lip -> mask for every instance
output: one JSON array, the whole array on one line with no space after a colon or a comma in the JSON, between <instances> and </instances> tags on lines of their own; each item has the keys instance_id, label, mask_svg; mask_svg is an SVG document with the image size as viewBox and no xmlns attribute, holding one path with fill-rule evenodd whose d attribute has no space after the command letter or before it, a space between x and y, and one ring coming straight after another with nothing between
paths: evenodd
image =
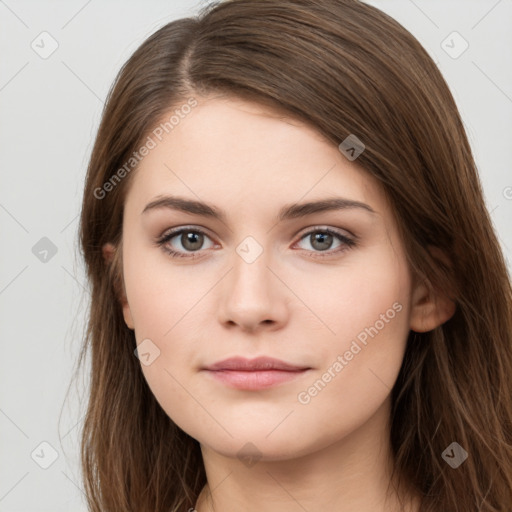
<instances>
[{"instance_id":1,"label":"lip","mask_svg":"<svg viewBox=\"0 0 512 512\"><path fill-rule=\"evenodd\" d=\"M204 369L212 371L220 371L224 370L235 371L266 371L270 370L295 371L309 369L309 367L295 365L273 358L265 356L261 356L253 359L247 359L243 357L234 357L223 360L206 367Z\"/></svg>"},{"instance_id":2,"label":"lip","mask_svg":"<svg viewBox=\"0 0 512 512\"><path fill-rule=\"evenodd\" d=\"M294 379L302 375L312 368L308 367L298 366L273 358L263 356L251 360L241 357L230 358L219 362L202 369L212 376L215 379L231 387L247 390L256 390L268 388Z\"/></svg>"}]
</instances>

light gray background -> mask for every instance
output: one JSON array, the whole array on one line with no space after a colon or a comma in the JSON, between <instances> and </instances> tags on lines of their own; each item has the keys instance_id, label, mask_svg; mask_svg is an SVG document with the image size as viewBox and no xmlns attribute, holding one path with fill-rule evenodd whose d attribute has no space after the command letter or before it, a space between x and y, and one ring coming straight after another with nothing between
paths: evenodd
<instances>
[{"instance_id":1,"label":"light gray background","mask_svg":"<svg viewBox=\"0 0 512 512\"><path fill-rule=\"evenodd\" d=\"M0 512L85 511L78 462L78 432L84 409L80 409L74 388L59 417L80 343L88 294L82 263L78 257L76 237L85 171L106 94L119 68L144 39L170 20L194 14L206 1L181 0L125 1L74 0L70 1L0 1L0 171L1 175L0 202L1 249L0 254L0 330L1 347L0 374ZM420 40L440 67L457 100L478 164L488 204L508 262L512 246L512 57L512 0L447 1L443 0L368 1L388 13L404 25ZM59 46L46 60L40 57L30 44L51 49L49 36L39 36L46 30ZM46 236L58 252L45 254L36 244ZM455 59L465 43L451 32L457 31L470 46ZM40 466L52 463L52 454L59 456L46 470Z\"/></svg>"}]
</instances>

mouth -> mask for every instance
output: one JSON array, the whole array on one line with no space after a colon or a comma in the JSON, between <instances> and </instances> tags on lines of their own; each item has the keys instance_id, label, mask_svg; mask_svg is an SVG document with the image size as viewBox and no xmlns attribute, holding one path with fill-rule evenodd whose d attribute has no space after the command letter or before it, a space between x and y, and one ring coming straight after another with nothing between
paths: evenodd
<instances>
[{"instance_id":1,"label":"mouth","mask_svg":"<svg viewBox=\"0 0 512 512\"><path fill-rule=\"evenodd\" d=\"M292 380L303 375L312 368L296 365L272 358L266 357L261 357L250 360L240 357L234 357L211 365L201 369L217 381L234 388L248 390L257 390L269 388Z\"/></svg>"}]
</instances>

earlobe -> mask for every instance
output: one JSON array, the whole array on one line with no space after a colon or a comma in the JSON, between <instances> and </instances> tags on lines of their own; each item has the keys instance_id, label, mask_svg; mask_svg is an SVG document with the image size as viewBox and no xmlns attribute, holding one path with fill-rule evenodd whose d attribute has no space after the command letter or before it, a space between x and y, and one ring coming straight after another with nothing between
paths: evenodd
<instances>
[{"instance_id":1,"label":"earlobe","mask_svg":"<svg viewBox=\"0 0 512 512\"><path fill-rule=\"evenodd\" d=\"M123 285L123 290L118 298L122 306L123 311L123 315L125 322L129 329L134 329L133 319L130 308L128 304ZM102 250L103 257L106 263L110 265L113 261L116 253L116 247L111 243L107 243L103 245Z\"/></svg>"},{"instance_id":2,"label":"earlobe","mask_svg":"<svg viewBox=\"0 0 512 512\"><path fill-rule=\"evenodd\" d=\"M103 245L102 250L103 257L105 261L107 264L111 263L114 257L115 253L115 249L114 245L110 243L107 243Z\"/></svg>"},{"instance_id":3,"label":"earlobe","mask_svg":"<svg viewBox=\"0 0 512 512\"><path fill-rule=\"evenodd\" d=\"M102 254L103 254L103 258L107 264L112 263L112 259L113 260L116 253L116 249L114 245L109 242L105 244L104 244L101 250Z\"/></svg>"},{"instance_id":4,"label":"earlobe","mask_svg":"<svg viewBox=\"0 0 512 512\"><path fill-rule=\"evenodd\" d=\"M123 313L124 319L126 324L129 329L134 330L134 326L133 319L130 308L127 301L126 302L126 298L123 304Z\"/></svg>"}]
</instances>

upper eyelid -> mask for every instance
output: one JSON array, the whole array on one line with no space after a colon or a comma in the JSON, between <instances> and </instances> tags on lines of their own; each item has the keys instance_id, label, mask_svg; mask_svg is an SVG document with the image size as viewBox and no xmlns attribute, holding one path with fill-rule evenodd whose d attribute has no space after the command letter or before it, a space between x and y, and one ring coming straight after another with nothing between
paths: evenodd
<instances>
[{"instance_id":1,"label":"upper eyelid","mask_svg":"<svg viewBox=\"0 0 512 512\"><path fill-rule=\"evenodd\" d=\"M188 231L193 232L198 232L206 235L211 238L216 238L212 237L206 229L198 226L184 226L182 227L172 228L164 231L161 235L157 237L157 240L161 240L173 238L178 235Z\"/></svg>"}]
</instances>

